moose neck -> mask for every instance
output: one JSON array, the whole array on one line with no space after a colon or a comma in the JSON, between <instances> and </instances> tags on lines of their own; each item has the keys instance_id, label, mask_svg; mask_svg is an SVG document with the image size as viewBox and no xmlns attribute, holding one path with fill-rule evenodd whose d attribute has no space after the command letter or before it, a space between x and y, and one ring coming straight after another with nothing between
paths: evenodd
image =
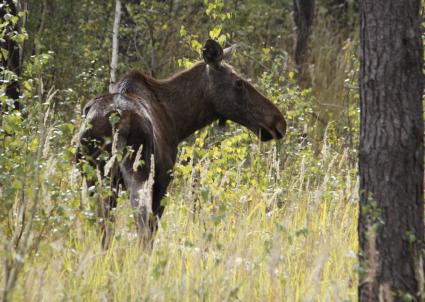
<instances>
[{"instance_id":1,"label":"moose neck","mask_svg":"<svg viewBox=\"0 0 425 302\"><path fill-rule=\"evenodd\" d=\"M205 71L206 65L203 63L199 63L191 68L175 75L166 80L158 81L159 85L155 92L158 98L164 107L171 120L172 125L169 126L175 131L178 142L180 142L198 130L209 124L218 118L213 105L209 100L207 96L208 79Z\"/></svg>"}]
</instances>

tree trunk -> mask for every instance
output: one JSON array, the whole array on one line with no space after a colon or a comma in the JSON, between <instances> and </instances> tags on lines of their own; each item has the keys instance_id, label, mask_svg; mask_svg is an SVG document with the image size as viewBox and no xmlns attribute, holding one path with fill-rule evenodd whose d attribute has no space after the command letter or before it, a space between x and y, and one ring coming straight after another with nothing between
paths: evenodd
<instances>
[{"instance_id":1,"label":"tree trunk","mask_svg":"<svg viewBox=\"0 0 425 302\"><path fill-rule=\"evenodd\" d=\"M298 81L301 87L305 87L309 86L310 81L308 75L307 60L308 40L311 32L311 28L313 23L314 14L315 2L314 0L294 0L293 4L294 16L294 21L296 26L296 30L294 52L294 60L296 64L298 73Z\"/></svg>"},{"instance_id":2,"label":"tree trunk","mask_svg":"<svg viewBox=\"0 0 425 302\"><path fill-rule=\"evenodd\" d=\"M360 74L361 126L359 160L360 186L360 202L358 230L360 247L359 256L361 271L358 292L360 301L424 301L424 270L422 249L424 240L423 149L423 138L424 134L422 97L423 93L423 55L419 13L421 0L360 0L361 23Z\"/></svg>"},{"instance_id":3,"label":"tree trunk","mask_svg":"<svg viewBox=\"0 0 425 302\"><path fill-rule=\"evenodd\" d=\"M2 66L11 71L17 76L20 76L21 72L20 63L20 49L18 44L10 38L9 34L15 31L19 32L20 30L18 21L15 25L9 23L4 30L5 30L4 40L0 44L0 48L7 50L7 55L5 56L1 53L1 62ZM19 109L20 104L19 103L20 88L18 80L12 80L6 87L5 93L9 98L14 100L15 109ZM5 20L5 15L8 13L14 16L18 16L18 8L13 0L5 0L3 5L0 9L0 20Z\"/></svg>"},{"instance_id":4,"label":"tree trunk","mask_svg":"<svg viewBox=\"0 0 425 302\"><path fill-rule=\"evenodd\" d=\"M120 0L116 0L115 14L114 21L113 29L112 46L112 56L110 68L111 68L110 73L110 79L109 92L114 94L115 90L115 85L117 80L116 75L117 68L118 62L119 37L119 31L121 15L121 2Z\"/></svg>"}]
</instances>

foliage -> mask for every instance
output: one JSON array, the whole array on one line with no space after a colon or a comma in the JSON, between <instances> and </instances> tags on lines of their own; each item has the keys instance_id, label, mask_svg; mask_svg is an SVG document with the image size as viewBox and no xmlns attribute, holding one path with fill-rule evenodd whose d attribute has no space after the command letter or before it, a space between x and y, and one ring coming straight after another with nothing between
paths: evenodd
<instances>
[{"instance_id":1,"label":"foliage","mask_svg":"<svg viewBox=\"0 0 425 302\"><path fill-rule=\"evenodd\" d=\"M209 36L218 39L223 45L238 44L231 63L283 111L288 121L288 134L283 142L261 143L248 131L229 121L224 129L213 126L202 130L182 144L172 186L164 202L167 207L152 251L140 249L136 239L131 210L125 192L120 195L116 211L117 231L112 247L107 252L101 251L96 218L96 194L107 194L85 184L74 162L76 150L75 143L81 122L80 108L89 98L107 91L114 1L55 1L29 1L28 37L24 49L24 70L21 80L23 110L2 113L0 135L0 255L6 265L0 276L2 285L15 267L19 269L14 290L9 291L11 300L158 300L162 301L223 300L354 300L356 296L356 226L358 181L356 174L355 148L358 129L357 60L354 55L357 41L354 33L342 42L333 40L324 14L314 30L311 54L312 89L301 90L296 83L291 53L292 39L291 1L221 1L126 1L120 40L120 73L139 67L161 78L198 60L204 40ZM82 168L87 173L96 173L87 167ZM8 103L2 94L2 105Z\"/></svg>"}]
</instances>

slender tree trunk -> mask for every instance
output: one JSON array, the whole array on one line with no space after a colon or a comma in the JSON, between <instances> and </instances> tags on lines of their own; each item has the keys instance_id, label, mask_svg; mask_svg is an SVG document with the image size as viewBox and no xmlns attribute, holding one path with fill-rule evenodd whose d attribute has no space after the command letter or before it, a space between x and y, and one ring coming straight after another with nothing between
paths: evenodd
<instances>
[{"instance_id":1,"label":"slender tree trunk","mask_svg":"<svg viewBox=\"0 0 425 302\"><path fill-rule=\"evenodd\" d=\"M152 21L147 18L146 20L146 24L147 24L150 37L151 55L150 62L150 66L151 76L155 77L156 76L157 62L155 48L156 41L155 40L154 25Z\"/></svg>"},{"instance_id":2,"label":"slender tree trunk","mask_svg":"<svg viewBox=\"0 0 425 302\"><path fill-rule=\"evenodd\" d=\"M293 0L294 19L296 30L295 42L294 51L294 60L296 64L298 73L298 78L299 84L303 87L309 86L308 68L307 61L308 42L312 27L314 18L315 0Z\"/></svg>"},{"instance_id":3,"label":"slender tree trunk","mask_svg":"<svg viewBox=\"0 0 425 302\"><path fill-rule=\"evenodd\" d=\"M110 93L114 93L115 91L115 85L117 80L116 75L117 68L118 62L119 38L119 31L121 15L121 2L120 0L116 0L115 13L113 29L112 46L112 56L110 68L110 82L109 89Z\"/></svg>"},{"instance_id":4,"label":"slender tree trunk","mask_svg":"<svg viewBox=\"0 0 425 302\"><path fill-rule=\"evenodd\" d=\"M10 38L9 34L15 31L18 32L20 31L19 21L15 25L9 23L5 29L4 40L0 42L0 48L5 49L8 55L1 54L1 65L12 72L19 77L21 73L20 56L20 48L18 44ZM18 80L13 80L6 86L6 90L5 92L8 97L9 98L14 100L15 109L19 109L20 105L19 101L20 89ZM5 20L5 15L8 13L14 16L18 16L18 8L13 0L4 0L3 6L0 7L0 20Z\"/></svg>"},{"instance_id":5,"label":"slender tree trunk","mask_svg":"<svg viewBox=\"0 0 425 302\"><path fill-rule=\"evenodd\" d=\"M424 130L422 101L423 91L423 54L419 13L421 0L360 0L361 21L360 52L361 67L360 72L361 124L359 159L360 185L359 235L361 272L358 292L360 301L425 301L423 255L424 229L423 160L424 156L423 145Z\"/></svg>"}]
</instances>

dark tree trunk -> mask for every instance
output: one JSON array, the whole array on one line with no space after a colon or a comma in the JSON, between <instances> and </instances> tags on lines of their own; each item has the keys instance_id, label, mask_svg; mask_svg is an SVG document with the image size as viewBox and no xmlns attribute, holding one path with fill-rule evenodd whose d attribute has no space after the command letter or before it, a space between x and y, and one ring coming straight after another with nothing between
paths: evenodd
<instances>
[{"instance_id":1,"label":"dark tree trunk","mask_svg":"<svg viewBox=\"0 0 425 302\"><path fill-rule=\"evenodd\" d=\"M360 72L361 126L359 160L360 186L359 234L361 270L359 288L359 301L404 301L410 295L409 301L423 301L425 293L423 257L424 224L423 165L423 135L424 137L422 100L423 92L423 55L419 14L421 0L360 0L361 24Z\"/></svg>"},{"instance_id":2,"label":"dark tree trunk","mask_svg":"<svg viewBox=\"0 0 425 302\"><path fill-rule=\"evenodd\" d=\"M298 73L298 78L299 84L303 87L309 86L309 82L307 60L308 42L313 22L314 16L315 0L293 0L294 19L296 30L294 52L294 60L296 64Z\"/></svg>"},{"instance_id":3,"label":"dark tree trunk","mask_svg":"<svg viewBox=\"0 0 425 302\"><path fill-rule=\"evenodd\" d=\"M19 76L21 72L20 63L20 56L19 45L9 37L9 33L15 31L19 32L19 21L14 26L10 24L5 28L5 32L4 41L0 41L0 48L6 49L8 53L7 57L0 55L1 59L1 63L3 67L13 72L18 76ZM18 81L11 81L7 86L5 91L8 98L15 100L14 104L16 109L19 109L19 103L20 87ZM18 10L13 0L5 0L3 4L6 4L0 8L0 20L4 20L7 13L8 13L14 16L18 16Z\"/></svg>"}]
</instances>

